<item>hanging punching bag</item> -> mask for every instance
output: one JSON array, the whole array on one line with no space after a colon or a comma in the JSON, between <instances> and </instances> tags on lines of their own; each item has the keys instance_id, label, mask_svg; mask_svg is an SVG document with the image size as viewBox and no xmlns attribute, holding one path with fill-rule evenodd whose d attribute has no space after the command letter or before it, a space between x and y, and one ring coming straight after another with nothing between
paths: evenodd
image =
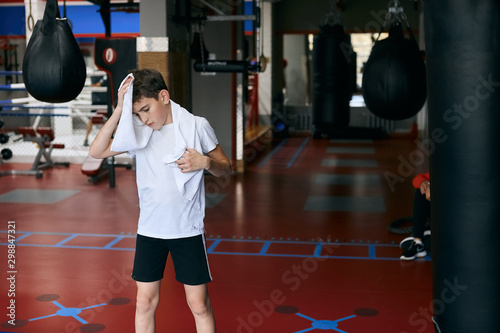
<instances>
[{"instance_id":1,"label":"hanging punching bag","mask_svg":"<svg viewBox=\"0 0 500 333\"><path fill-rule=\"evenodd\" d=\"M60 19L59 9L57 0L47 0L43 20L39 20L35 26L24 56L22 72L25 85L28 92L37 100L52 103L59 103L71 101L79 95L85 83L86 77L86 65L79 47L68 24L66 19Z\"/></svg>"},{"instance_id":2,"label":"hanging punching bag","mask_svg":"<svg viewBox=\"0 0 500 333\"><path fill-rule=\"evenodd\" d=\"M193 36L193 40L191 46L191 59L193 59L197 61L204 62L208 60L209 58L209 53L204 43L202 36L200 32L195 32Z\"/></svg>"},{"instance_id":3,"label":"hanging punching bag","mask_svg":"<svg viewBox=\"0 0 500 333\"><path fill-rule=\"evenodd\" d=\"M433 299L432 303L436 332L448 333L483 332L500 332L500 263L498 257L500 250L500 130L500 2L496 0L424 0L425 35L428 75L428 102L430 142L434 145L430 157L433 283Z\"/></svg>"},{"instance_id":4,"label":"hanging punching bag","mask_svg":"<svg viewBox=\"0 0 500 333\"><path fill-rule=\"evenodd\" d=\"M405 39L401 22L394 22L391 26L388 38L376 42L373 47L368 60L363 68L362 91L366 106L375 115L382 118L392 120L400 120L412 117L422 108L426 99L426 70L424 61L417 44L410 29L411 39Z\"/></svg>"},{"instance_id":5,"label":"hanging punching bag","mask_svg":"<svg viewBox=\"0 0 500 333\"><path fill-rule=\"evenodd\" d=\"M315 136L320 135L327 135L333 132L337 129L344 129L348 127L350 119L350 109L349 104L353 91L353 87L351 73L351 66L355 66L351 56L353 53L349 35L344 32L344 27L338 23L334 25L324 25L320 27L320 33L314 37L313 60L313 120L315 131Z\"/></svg>"}]
</instances>

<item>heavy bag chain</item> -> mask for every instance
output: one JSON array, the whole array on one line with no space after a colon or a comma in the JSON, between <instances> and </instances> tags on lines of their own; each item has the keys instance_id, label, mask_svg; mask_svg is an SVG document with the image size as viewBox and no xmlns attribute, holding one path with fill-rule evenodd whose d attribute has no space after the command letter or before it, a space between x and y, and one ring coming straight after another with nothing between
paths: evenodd
<instances>
[{"instance_id":1,"label":"heavy bag chain","mask_svg":"<svg viewBox=\"0 0 500 333\"><path fill-rule=\"evenodd\" d=\"M203 29L201 21L199 24L200 43L200 49L203 72L205 72L205 67L204 50L204 44Z\"/></svg>"},{"instance_id":2,"label":"heavy bag chain","mask_svg":"<svg viewBox=\"0 0 500 333\"><path fill-rule=\"evenodd\" d=\"M30 0L29 3L29 14L27 20L28 29L31 31L33 31L34 25L34 19L32 13L32 1Z\"/></svg>"},{"instance_id":3,"label":"heavy bag chain","mask_svg":"<svg viewBox=\"0 0 500 333\"><path fill-rule=\"evenodd\" d=\"M319 25L322 26L331 25L331 26L339 24L340 25L341 23L339 11L338 11L334 2L334 0L330 0L330 12L326 14L321 24Z\"/></svg>"},{"instance_id":4,"label":"heavy bag chain","mask_svg":"<svg viewBox=\"0 0 500 333\"><path fill-rule=\"evenodd\" d=\"M72 21L68 18L67 19L66 6L66 0L64 0L63 3L63 18L66 19L71 29L72 31L73 29L73 25Z\"/></svg>"},{"instance_id":5,"label":"heavy bag chain","mask_svg":"<svg viewBox=\"0 0 500 333\"><path fill-rule=\"evenodd\" d=\"M410 32L411 34L410 26L406 15L402 6L400 6L399 1L400 0L393 0L389 2L388 6L388 10L384 20L384 23L380 30L379 34L376 41L378 41L382 32L385 28L386 26L390 26L393 22L397 21L398 22L403 22L405 23L407 28Z\"/></svg>"}]
</instances>

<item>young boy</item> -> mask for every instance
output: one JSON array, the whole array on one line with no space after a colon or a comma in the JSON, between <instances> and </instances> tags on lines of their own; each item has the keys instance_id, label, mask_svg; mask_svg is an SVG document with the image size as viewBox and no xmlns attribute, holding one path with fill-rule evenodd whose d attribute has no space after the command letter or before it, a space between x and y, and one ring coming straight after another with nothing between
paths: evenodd
<instances>
[{"instance_id":1,"label":"young boy","mask_svg":"<svg viewBox=\"0 0 500 333\"><path fill-rule=\"evenodd\" d=\"M418 174L413 180L412 183L416 190L414 195L413 212L413 224L412 237L407 237L400 242L400 246L403 250L400 259L405 260L412 260L426 256L429 243L430 237L430 230L425 230L426 225L431 216L430 203L431 196L430 191L430 180L429 173Z\"/></svg>"},{"instance_id":2,"label":"young boy","mask_svg":"<svg viewBox=\"0 0 500 333\"><path fill-rule=\"evenodd\" d=\"M185 110L170 100L169 92L161 74L155 70L146 69L132 71L133 78L132 95L132 111L124 109L124 97L128 90L132 78L126 79L118 92L118 103L112 115L99 132L90 148L90 154L96 158L104 158L124 153L111 151L112 137L123 112L132 112L144 124L153 129L151 136L145 147L127 153L136 156L136 174L140 207L135 256L132 277L137 282L137 298L135 323L136 333L155 332L155 312L160 298L160 285L168 254L171 253L177 280L184 284L187 302L194 316L197 332L215 332L215 321L208 292L207 285L211 280L207 259L203 223L205 204L203 176L194 179L198 182L190 198L186 198L178 186L179 177L188 176L189 173L208 171L217 177L230 174L230 164L225 154L219 145L213 129L204 118L194 116L196 135L194 145L181 151L182 156L171 165L167 165L164 156L172 153L179 139L175 126L179 126L174 116ZM199 146L201 151L194 150L194 146ZM178 117L183 120L188 118Z\"/></svg>"}]
</instances>

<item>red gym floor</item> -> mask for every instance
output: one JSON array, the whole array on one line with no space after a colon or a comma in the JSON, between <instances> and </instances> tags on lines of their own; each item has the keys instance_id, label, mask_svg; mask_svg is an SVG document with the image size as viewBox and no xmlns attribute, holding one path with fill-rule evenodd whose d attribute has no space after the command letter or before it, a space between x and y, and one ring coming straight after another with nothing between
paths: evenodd
<instances>
[{"instance_id":1,"label":"red gym floor","mask_svg":"<svg viewBox=\"0 0 500 333\"><path fill-rule=\"evenodd\" d=\"M429 257L411 262L400 261L398 243L405 236L389 232L387 226L392 220L411 215L413 192L411 179L415 174L428 171L414 145L407 139L345 141L316 140L306 137L292 137L260 152L245 174L226 179L207 178L207 203L206 226L210 266L214 280L209 286L219 332L227 333L372 332L422 333L433 332L430 307L432 303L431 262ZM134 171L117 168L116 187L110 189L107 180L92 185L80 171L81 165L74 164L69 167L46 170L41 180L31 176L6 176L0 178L1 245L2 277L0 284L0 332L133 332L136 288L130 277L138 210ZM174 280L170 262L162 286L162 296L157 315L157 332L194 332L194 324L185 301L182 286ZM15 252L9 261L9 235L16 238ZM3 164L0 169L29 168L27 164ZM252 157L261 148L257 146L246 152ZM16 327L9 325L9 315L16 317Z\"/></svg>"}]
</instances>

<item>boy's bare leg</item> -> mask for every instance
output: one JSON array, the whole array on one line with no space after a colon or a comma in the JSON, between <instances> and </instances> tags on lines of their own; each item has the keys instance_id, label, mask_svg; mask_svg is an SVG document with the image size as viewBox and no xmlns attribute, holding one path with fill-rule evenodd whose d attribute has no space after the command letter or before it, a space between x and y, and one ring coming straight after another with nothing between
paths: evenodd
<instances>
[{"instance_id":1,"label":"boy's bare leg","mask_svg":"<svg viewBox=\"0 0 500 333\"><path fill-rule=\"evenodd\" d=\"M196 328L198 333L215 333L216 329L215 320L208 291L207 284L194 286L190 285L184 285L186 294L186 299L195 319Z\"/></svg>"},{"instance_id":2,"label":"boy's bare leg","mask_svg":"<svg viewBox=\"0 0 500 333\"><path fill-rule=\"evenodd\" d=\"M135 327L137 333L155 333L155 313L160 297L160 281L156 281L154 282L137 282L137 299L136 304Z\"/></svg>"}]
</instances>

